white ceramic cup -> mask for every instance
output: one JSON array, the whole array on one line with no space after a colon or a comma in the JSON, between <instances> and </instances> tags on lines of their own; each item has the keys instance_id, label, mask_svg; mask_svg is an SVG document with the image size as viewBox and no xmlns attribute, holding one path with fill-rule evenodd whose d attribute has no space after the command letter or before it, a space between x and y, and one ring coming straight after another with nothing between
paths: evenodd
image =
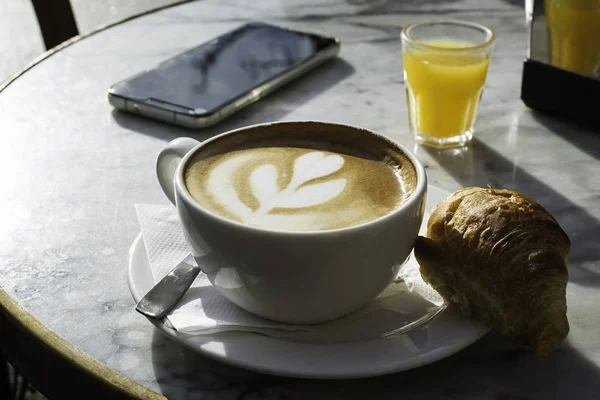
<instances>
[{"instance_id":1,"label":"white ceramic cup","mask_svg":"<svg viewBox=\"0 0 600 400\"><path fill-rule=\"evenodd\" d=\"M412 251L424 214L427 180L424 168L416 156L399 144L385 138L391 147L401 150L415 167L417 177L416 188L406 203L383 217L358 225L328 231L278 231L259 228L227 219L210 211L199 204L191 197L184 183L184 174L188 162L194 153L210 142L218 140L224 136L242 132L249 134L257 130L281 127L304 129L312 128L360 131L366 135L384 136L361 128L321 122L282 122L250 126L216 136L202 143L190 138L178 138L169 143L159 154L156 166L158 179L165 194L176 206L186 240L194 257L213 285L228 299L245 310L271 320L295 324L314 324L334 319L355 311L373 300L395 278L400 267Z\"/></svg>"}]
</instances>

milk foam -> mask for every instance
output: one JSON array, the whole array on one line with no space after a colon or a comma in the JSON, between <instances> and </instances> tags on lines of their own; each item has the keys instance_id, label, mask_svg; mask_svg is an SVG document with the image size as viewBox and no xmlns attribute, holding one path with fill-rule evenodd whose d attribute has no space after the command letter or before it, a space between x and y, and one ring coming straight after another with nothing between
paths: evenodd
<instances>
[{"instance_id":1,"label":"milk foam","mask_svg":"<svg viewBox=\"0 0 600 400\"><path fill-rule=\"evenodd\" d=\"M221 151L219 147L190 161L185 173L185 184L193 198L204 207L222 216L245 224L268 229L296 231L335 229L359 224L373 220L392 212L410 196L414 189L414 168L406 161L385 155L381 158L354 153L352 149L327 149L327 143L308 143L307 147L291 142L287 146L284 141L281 145L245 146L237 144L237 148Z\"/></svg>"},{"instance_id":2,"label":"milk foam","mask_svg":"<svg viewBox=\"0 0 600 400\"><path fill-rule=\"evenodd\" d=\"M260 203L259 207L254 211L241 200L234 186L233 179L243 165L257 157L252 154L238 154L217 165L209 174L205 189L226 209L244 223L272 228L291 223L305 225L309 220L312 225L318 216L311 212L310 207L328 202L342 193L346 185L346 179L332 179L319 183L307 184L309 181L327 176L341 169L344 164L344 157L335 154L326 156L324 152L314 151L305 154L297 158L294 162L293 174L289 184L284 188L280 190L278 186L278 176L281 172L274 164L263 164L255 168L249 175L249 182L252 193ZM301 214L296 214L293 219L288 215L272 215L265 218L274 208L285 209L308 208Z\"/></svg>"}]
</instances>

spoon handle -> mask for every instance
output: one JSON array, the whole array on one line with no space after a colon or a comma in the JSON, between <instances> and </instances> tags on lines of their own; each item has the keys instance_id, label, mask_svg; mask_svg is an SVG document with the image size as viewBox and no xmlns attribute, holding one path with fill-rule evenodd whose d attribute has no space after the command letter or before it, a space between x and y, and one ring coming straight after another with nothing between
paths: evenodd
<instances>
[{"instance_id":1,"label":"spoon handle","mask_svg":"<svg viewBox=\"0 0 600 400\"><path fill-rule=\"evenodd\" d=\"M136 310L147 317L159 319L165 316L180 300L187 291L200 271L200 267L183 261L174 268L145 295L137 304Z\"/></svg>"}]
</instances>

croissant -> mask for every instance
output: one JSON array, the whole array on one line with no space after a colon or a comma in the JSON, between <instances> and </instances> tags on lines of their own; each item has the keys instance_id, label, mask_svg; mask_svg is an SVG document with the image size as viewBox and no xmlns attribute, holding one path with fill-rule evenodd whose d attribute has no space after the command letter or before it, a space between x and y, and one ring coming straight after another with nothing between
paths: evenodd
<instances>
[{"instance_id":1,"label":"croissant","mask_svg":"<svg viewBox=\"0 0 600 400\"><path fill-rule=\"evenodd\" d=\"M566 260L570 246L569 238L549 212L531 198L514 191L477 188L472 187L459 190L437 204L428 222L427 238L418 237L415 247L415 255L420 265L422 277L464 315L476 318L490 327L495 328L515 342L531 347L539 354L547 354L559 345L569 332L569 325L566 314L566 287L568 279Z\"/></svg>"}]
</instances>

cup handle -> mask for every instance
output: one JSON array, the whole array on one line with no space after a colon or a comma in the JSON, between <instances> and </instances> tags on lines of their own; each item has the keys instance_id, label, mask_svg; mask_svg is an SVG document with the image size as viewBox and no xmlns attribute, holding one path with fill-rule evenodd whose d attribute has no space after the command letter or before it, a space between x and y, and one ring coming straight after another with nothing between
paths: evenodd
<instances>
[{"instance_id":1,"label":"cup handle","mask_svg":"<svg viewBox=\"0 0 600 400\"><path fill-rule=\"evenodd\" d=\"M157 158L156 165L156 171L158 180L163 191L170 201L175 205L175 189L174 182L175 174L182 158L190 151L200 143L200 142L194 139L186 137L182 137L173 140L167 144L167 146L161 150Z\"/></svg>"}]
</instances>

